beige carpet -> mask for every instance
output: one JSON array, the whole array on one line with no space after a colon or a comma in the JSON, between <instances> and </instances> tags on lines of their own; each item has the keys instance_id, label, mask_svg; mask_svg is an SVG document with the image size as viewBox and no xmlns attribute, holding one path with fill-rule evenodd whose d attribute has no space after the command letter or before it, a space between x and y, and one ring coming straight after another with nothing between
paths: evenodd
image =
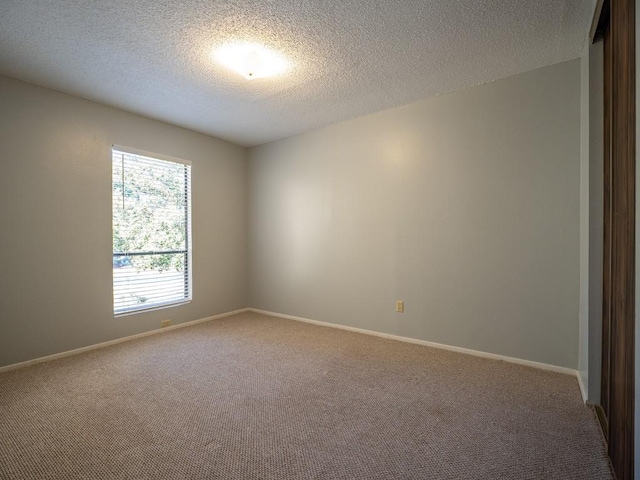
<instances>
[{"instance_id":1,"label":"beige carpet","mask_svg":"<svg viewBox=\"0 0 640 480\"><path fill-rule=\"evenodd\" d=\"M246 313L0 375L0 479L539 479L612 479L602 438L592 410L582 404L575 377L342 331Z\"/></svg>"}]
</instances>

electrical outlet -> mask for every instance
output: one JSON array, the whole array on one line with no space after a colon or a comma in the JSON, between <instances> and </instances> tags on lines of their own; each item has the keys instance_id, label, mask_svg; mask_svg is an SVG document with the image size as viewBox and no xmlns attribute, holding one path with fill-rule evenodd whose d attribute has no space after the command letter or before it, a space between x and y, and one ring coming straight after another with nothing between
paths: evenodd
<instances>
[{"instance_id":1,"label":"electrical outlet","mask_svg":"<svg viewBox=\"0 0 640 480\"><path fill-rule=\"evenodd\" d=\"M400 300L397 300L396 303L396 312L400 313L404 313L404 301Z\"/></svg>"},{"instance_id":2,"label":"electrical outlet","mask_svg":"<svg viewBox=\"0 0 640 480\"><path fill-rule=\"evenodd\" d=\"M167 327L171 325L171 320L167 319L161 321L161 327Z\"/></svg>"}]
</instances>

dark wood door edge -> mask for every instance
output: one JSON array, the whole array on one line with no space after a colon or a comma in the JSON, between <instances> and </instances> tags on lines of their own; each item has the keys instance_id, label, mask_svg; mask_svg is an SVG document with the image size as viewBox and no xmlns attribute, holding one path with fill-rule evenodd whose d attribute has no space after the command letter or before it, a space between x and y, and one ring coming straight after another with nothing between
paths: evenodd
<instances>
[{"instance_id":1,"label":"dark wood door edge","mask_svg":"<svg viewBox=\"0 0 640 480\"><path fill-rule=\"evenodd\" d=\"M612 52L611 29L610 27L603 32L604 44L604 53L603 62L604 66L603 81L604 104L603 108L604 116L604 125L603 140L604 144L603 159L603 210L604 214L603 223L603 277L602 318L601 399L600 397L602 413L607 420L610 413L610 393L611 389L610 378L611 374L610 363L610 357L611 343L610 339L611 321L611 250L612 246L611 235L611 191L612 187L611 176L611 154L612 136L611 132L612 98ZM608 428L604 432L608 441L609 433Z\"/></svg>"},{"instance_id":2,"label":"dark wood door edge","mask_svg":"<svg viewBox=\"0 0 640 480\"><path fill-rule=\"evenodd\" d=\"M619 480L632 480L634 476L634 405L635 375L634 371L635 351L635 170L636 166L635 149L636 102L635 81L635 0L612 0L610 5L611 77L611 123L610 208L610 264L611 268L610 287L610 345L609 358L610 362L608 428L608 448L613 467Z\"/></svg>"}]
</instances>

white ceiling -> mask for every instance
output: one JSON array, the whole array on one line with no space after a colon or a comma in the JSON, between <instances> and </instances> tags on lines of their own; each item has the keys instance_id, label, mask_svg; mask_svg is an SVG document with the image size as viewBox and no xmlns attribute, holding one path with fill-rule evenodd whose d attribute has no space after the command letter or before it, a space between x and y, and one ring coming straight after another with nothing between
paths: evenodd
<instances>
[{"instance_id":1,"label":"white ceiling","mask_svg":"<svg viewBox=\"0 0 640 480\"><path fill-rule=\"evenodd\" d=\"M590 27L596 0L144 0L0 0L0 73L199 131L245 146L253 146L354 117L479 84L578 57ZM214 64L210 50L229 40L256 41L283 53L295 64L292 70L281 77L249 81Z\"/></svg>"}]
</instances>

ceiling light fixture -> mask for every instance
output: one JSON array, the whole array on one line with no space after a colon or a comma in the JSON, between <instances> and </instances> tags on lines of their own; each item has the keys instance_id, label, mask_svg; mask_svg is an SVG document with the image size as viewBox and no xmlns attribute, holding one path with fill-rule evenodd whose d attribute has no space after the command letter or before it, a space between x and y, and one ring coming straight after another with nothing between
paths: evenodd
<instances>
[{"instance_id":1,"label":"ceiling light fixture","mask_svg":"<svg viewBox=\"0 0 640 480\"><path fill-rule=\"evenodd\" d=\"M280 75L289 68L289 62L283 57L276 52L259 44L251 43L230 43L222 46L215 50L214 55L215 60L222 65L240 74L244 77L249 80Z\"/></svg>"}]
</instances>

